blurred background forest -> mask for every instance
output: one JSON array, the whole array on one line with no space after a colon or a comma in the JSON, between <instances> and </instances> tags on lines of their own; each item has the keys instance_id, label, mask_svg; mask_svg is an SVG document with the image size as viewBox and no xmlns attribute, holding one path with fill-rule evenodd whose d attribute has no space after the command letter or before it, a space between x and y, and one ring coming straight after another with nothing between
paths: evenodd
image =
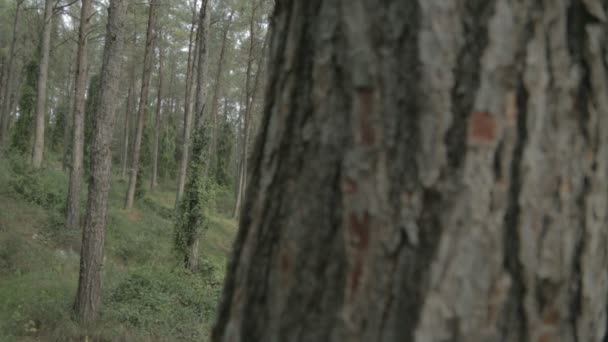
<instances>
[{"instance_id":1,"label":"blurred background forest","mask_svg":"<svg viewBox=\"0 0 608 342\"><path fill-rule=\"evenodd\" d=\"M266 37L273 0L212 0L207 5L205 79L196 78L201 2L196 0L164 0L160 1L129 1L127 8L118 93L111 146L113 164L103 264L103 278L101 318L87 330L87 336L104 341L172 340L206 341L215 313L225 270L226 259L234 238L242 194L247 181L243 171L260 121L265 74ZM70 228L69 197L74 134L79 134L74 119L76 98L81 0L0 0L0 341L80 340L84 333L71 315L78 284L80 246L92 163L91 148L97 110L109 4L108 0L92 0L87 33L83 126L82 171L75 226ZM188 179L193 158L183 153L192 148L190 139L199 117L209 119L210 139L203 180ZM202 235L196 258L183 268L178 239L180 222L195 209L206 219L196 227ZM44 111L41 164L31 160L40 141L37 109L44 51L43 35L48 28L50 35ZM203 204L192 208L180 207L179 197L203 181L204 195L194 193ZM196 108L198 88L206 92L205 106ZM45 20L45 6L51 6L51 20ZM134 184L133 198L129 204L129 182Z\"/></svg>"}]
</instances>

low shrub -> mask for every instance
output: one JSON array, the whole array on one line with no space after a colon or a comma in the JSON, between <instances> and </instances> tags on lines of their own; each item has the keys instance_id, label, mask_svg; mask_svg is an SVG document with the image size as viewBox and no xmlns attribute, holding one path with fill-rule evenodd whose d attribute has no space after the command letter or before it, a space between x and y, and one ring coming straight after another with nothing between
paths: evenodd
<instances>
[{"instance_id":1,"label":"low shrub","mask_svg":"<svg viewBox=\"0 0 608 342\"><path fill-rule=\"evenodd\" d=\"M140 269L133 272L124 280L114 287L106 297L104 315L109 320L116 321L134 328L149 332L156 336L173 340L201 340L205 338L207 332L204 326L210 324L215 318L215 310L221 288L216 267L207 264L205 273L193 274L180 270L158 269Z\"/></svg>"},{"instance_id":2,"label":"low shrub","mask_svg":"<svg viewBox=\"0 0 608 342\"><path fill-rule=\"evenodd\" d=\"M10 181L11 187L26 200L31 203L42 206L47 209L51 209L64 212L67 193L67 179L60 171L39 169L33 169L20 158L14 158L12 164L15 178Z\"/></svg>"}]
</instances>

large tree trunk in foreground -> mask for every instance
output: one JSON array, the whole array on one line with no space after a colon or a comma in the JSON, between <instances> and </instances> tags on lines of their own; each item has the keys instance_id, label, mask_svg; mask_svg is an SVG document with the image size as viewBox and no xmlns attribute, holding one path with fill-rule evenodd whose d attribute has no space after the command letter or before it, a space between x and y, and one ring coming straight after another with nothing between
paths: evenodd
<instances>
[{"instance_id":1,"label":"large tree trunk in foreground","mask_svg":"<svg viewBox=\"0 0 608 342\"><path fill-rule=\"evenodd\" d=\"M292 1L277 1L271 46L271 70L260 139L252 159L251 180L214 335L214 341L470 341L607 341L608 243L608 89L605 56L606 15L599 1L557 0L543 6L537 1L469 0L454 2L440 0L390 1L354 0L347 5L338 0Z\"/></svg>"},{"instance_id":2,"label":"large tree trunk in foreground","mask_svg":"<svg viewBox=\"0 0 608 342\"><path fill-rule=\"evenodd\" d=\"M76 230L80 228L80 201L82 188L84 147L84 119L85 97L87 74L87 57L89 24L91 19L91 0L82 0L77 57L77 61L75 81L72 132L72 148L69 185L67 201L66 228L72 230Z\"/></svg>"},{"instance_id":3,"label":"large tree trunk in foreground","mask_svg":"<svg viewBox=\"0 0 608 342\"><path fill-rule=\"evenodd\" d=\"M141 146L144 128L146 112L148 105L148 100L150 80L152 68L157 13L159 4L158 0L151 0L150 2L148 23L144 56L142 80L137 119L137 124L131 166L128 189L126 195L125 206L126 210L132 208L134 202L139 166L141 151Z\"/></svg>"},{"instance_id":4,"label":"large tree trunk in foreground","mask_svg":"<svg viewBox=\"0 0 608 342\"><path fill-rule=\"evenodd\" d=\"M17 0L16 3L15 15L13 23L13 35L9 52L9 57L6 67L5 77L6 81L3 89L2 98L0 102L0 146L2 146L8 137L8 129L11 111L11 104L13 76L13 72L16 50L16 44L19 32L21 13L21 7L24 0Z\"/></svg>"},{"instance_id":5,"label":"large tree trunk in foreground","mask_svg":"<svg viewBox=\"0 0 608 342\"><path fill-rule=\"evenodd\" d=\"M46 0L43 21L43 28L40 49L40 58L38 79L36 101L35 124L35 131L33 148L32 153L32 166L35 168L40 168L43 160L46 116L47 88L48 71L49 63L50 45L52 26L52 22L53 0Z\"/></svg>"},{"instance_id":6,"label":"large tree trunk in foreground","mask_svg":"<svg viewBox=\"0 0 608 342\"><path fill-rule=\"evenodd\" d=\"M108 20L100 84L99 104L95 119L95 128L92 140L92 167L89 188L87 210L82 243L78 291L74 306L74 310L79 320L84 323L90 323L96 320L99 315L101 300L103 253L108 204L108 197L111 185L112 171L112 159L111 146L120 75L120 68L122 60L121 52L124 44L124 22L126 14L127 0L111 0L108 12Z\"/></svg>"}]
</instances>

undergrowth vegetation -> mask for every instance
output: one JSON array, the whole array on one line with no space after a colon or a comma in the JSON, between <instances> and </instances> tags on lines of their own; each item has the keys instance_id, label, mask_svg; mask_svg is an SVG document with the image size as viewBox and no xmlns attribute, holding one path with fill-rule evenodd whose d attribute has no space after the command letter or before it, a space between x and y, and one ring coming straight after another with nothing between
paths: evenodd
<instances>
[{"instance_id":1,"label":"undergrowth vegetation","mask_svg":"<svg viewBox=\"0 0 608 342\"><path fill-rule=\"evenodd\" d=\"M229 190L220 188L214 192L215 199L210 207L209 227L201 241L201 271L195 275L180 268L172 249L175 190L168 182L154 192L146 191L133 210L125 211L122 207L127 183L115 176L111 194L105 251L102 320L95 326L82 328L71 319L71 307L76 292L81 231L66 231L64 225L66 190L68 176L57 166L51 164L41 170L33 170L22 157L5 157L0 155L0 341L82 341L86 337L91 341L206 341L220 294L226 260L236 229L236 223L230 218ZM83 211L87 194L83 194Z\"/></svg>"}]
</instances>

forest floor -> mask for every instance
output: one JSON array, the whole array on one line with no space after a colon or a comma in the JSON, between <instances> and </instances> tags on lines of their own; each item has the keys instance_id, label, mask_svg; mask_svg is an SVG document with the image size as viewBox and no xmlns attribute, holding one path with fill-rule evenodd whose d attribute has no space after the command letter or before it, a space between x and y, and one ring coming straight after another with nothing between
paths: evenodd
<instances>
[{"instance_id":1,"label":"forest floor","mask_svg":"<svg viewBox=\"0 0 608 342\"><path fill-rule=\"evenodd\" d=\"M226 261L236 230L236 222L226 216L227 209L215 208L210 210L210 226L204 233L201 245L201 273L192 274L182 270L172 252L173 226L172 218L175 194L174 186L165 184L152 194L148 189L132 211L122 210L127 183L115 175L111 193L105 249L102 320L97 325L84 329L71 320L71 306L76 293L81 232L67 232L62 224L68 178L57 163L48 165L42 171L33 171L19 158L0 157L0 341L206 341L220 294ZM86 197L83 193L83 212ZM149 188L146 180L144 188Z\"/></svg>"}]
</instances>

